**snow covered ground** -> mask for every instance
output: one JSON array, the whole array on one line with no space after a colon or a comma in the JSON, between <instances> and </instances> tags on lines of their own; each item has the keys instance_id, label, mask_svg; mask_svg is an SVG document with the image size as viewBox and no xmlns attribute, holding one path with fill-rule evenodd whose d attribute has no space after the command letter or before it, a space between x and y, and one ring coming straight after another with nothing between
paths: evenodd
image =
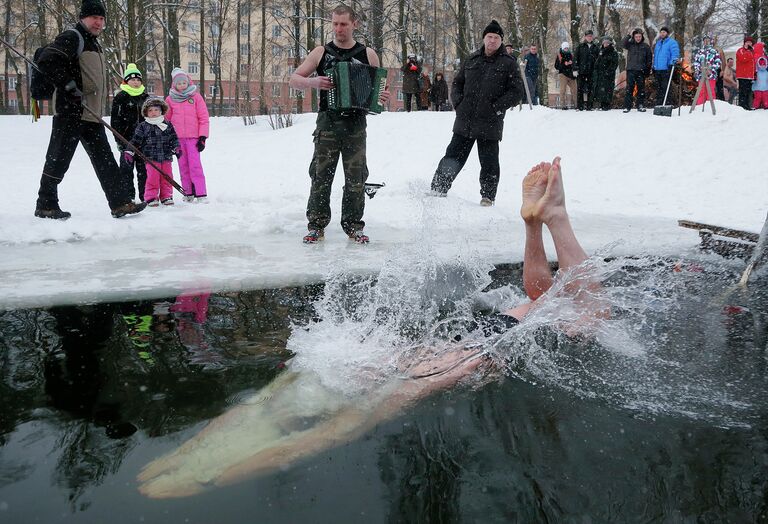
<instances>
[{"instance_id":1,"label":"snow covered ground","mask_svg":"<svg viewBox=\"0 0 768 524\"><path fill-rule=\"evenodd\" d=\"M80 147L60 188L60 204L74 216L65 222L37 219L32 215L51 124L50 116L33 125L29 117L0 117L0 170L4 187L0 197L0 308L157 296L194 288L248 289L314 282L339 268L366 273L378 270L385 258L404 246L428 243L437 256L451 257L471 251L494 263L522 261L524 232L518 215L521 178L532 164L562 155L568 205L576 230L587 251L615 254L673 254L693 250L699 241L696 232L677 227L677 219L687 219L759 232L768 210L768 168L754 135L768 129L768 111L749 112L718 102L717 116L698 111L669 119L641 113L556 111L541 107L508 113L501 149L502 176L495 208L479 207L478 160L474 151L446 200L425 196L431 176L451 137L452 113L392 113L368 118L368 158L371 182L386 182L386 187L367 203L365 218L372 244L361 246L349 243L338 224L343 178L340 165L332 197L333 221L322 244L308 247L300 242L306 228L304 212L309 189L308 174L315 114L299 115L293 127L273 132L266 119L246 128L240 119L214 119L204 159L211 204L184 204L177 195L175 208L149 209L137 216L112 220L102 192L85 153Z\"/></svg>"}]
</instances>

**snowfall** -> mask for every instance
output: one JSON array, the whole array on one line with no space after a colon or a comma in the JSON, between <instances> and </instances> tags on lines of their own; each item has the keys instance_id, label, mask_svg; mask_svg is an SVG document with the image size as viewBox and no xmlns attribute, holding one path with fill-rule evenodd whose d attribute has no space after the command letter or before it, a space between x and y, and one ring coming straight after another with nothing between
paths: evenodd
<instances>
[{"instance_id":1,"label":"snowfall","mask_svg":"<svg viewBox=\"0 0 768 524\"><path fill-rule=\"evenodd\" d=\"M305 208L310 184L307 168L313 153L314 114L296 115L293 126L273 131L266 116L247 127L240 118L214 118L203 159L210 200L208 204L184 203L176 193L176 206L155 208L121 219L113 219L85 151L79 148L59 190L61 207L73 214L68 221L41 220L32 216L51 126L51 116L34 123L25 116L0 116L0 166L3 188L0 198L0 309L164 296L200 288L217 291L282 287L322 281L332 270L371 275L396 253L429 243L431 256L450 258L471 254L495 264L523 261L524 231L519 215L521 179L532 165L561 155L567 203L577 235L588 252L604 256L655 254L682 257L697 250L698 232L677 226L680 218L759 233L768 211L768 167L758 145L768 125L768 111L749 112L718 101L716 117L709 108L668 118L644 113L558 111L542 107L511 110L506 116L504 138L500 146L501 179L495 207L479 206L479 163L474 150L446 199L427 196L430 179L450 139L454 113L388 113L368 117L368 181L387 184L373 199L366 199L365 230L372 240L367 246L349 242L339 225L343 171L339 164L332 197L333 218L324 241L314 246L301 243L306 230ZM550 259L556 253L547 243Z\"/></svg>"}]
</instances>

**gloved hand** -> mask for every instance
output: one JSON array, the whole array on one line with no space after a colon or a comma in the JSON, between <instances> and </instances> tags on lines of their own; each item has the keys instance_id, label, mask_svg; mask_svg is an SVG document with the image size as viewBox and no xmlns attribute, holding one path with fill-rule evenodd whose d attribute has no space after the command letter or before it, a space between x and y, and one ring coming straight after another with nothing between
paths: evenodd
<instances>
[{"instance_id":1,"label":"gloved hand","mask_svg":"<svg viewBox=\"0 0 768 524\"><path fill-rule=\"evenodd\" d=\"M196 144L196 147L199 152L202 152L205 148L206 138L208 138L204 136L200 136Z\"/></svg>"},{"instance_id":2,"label":"gloved hand","mask_svg":"<svg viewBox=\"0 0 768 524\"><path fill-rule=\"evenodd\" d=\"M574 77L577 77L578 75L578 71L574 71L573 74Z\"/></svg>"},{"instance_id":3,"label":"gloved hand","mask_svg":"<svg viewBox=\"0 0 768 524\"><path fill-rule=\"evenodd\" d=\"M134 153L131 151L127 150L123 152L123 158L125 162L129 165L132 165L134 162Z\"/></svg>"},{"instance_id":4,"label":"gloved hand","mask_svg":"<svg viewBox=\"0 0 768 524\"><path fill-rule=\"evenodd\" d=\"M183 153L184 152L180 149L182 148L178 148L174 153L176 155L177 159L180 159L182 157Z\"/></svg>"},{"instance_id":5,"label":"gloved hand","mask_svg":"<svg viewBox=\"0 0 768 524\"><path fill-rule=\"evenodd\" d=\"M78 102L82 101L83 94L81 90L77 86L75 80L71 80L64 86L65 94Z\"/></svg>"}]
</instances>

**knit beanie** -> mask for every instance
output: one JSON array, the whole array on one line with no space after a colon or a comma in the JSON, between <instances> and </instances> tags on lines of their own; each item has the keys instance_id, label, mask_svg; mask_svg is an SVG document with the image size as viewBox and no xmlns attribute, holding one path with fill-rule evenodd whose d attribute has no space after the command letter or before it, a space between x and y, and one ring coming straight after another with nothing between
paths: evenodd
<instances>
[{"instance_id":1,"label":"knit beanie","mask_svg":"<svg viewBox=\"0 0 768 524\"><path fill-rule=\"evenodd\" d=\"M663 31L668 33L669 34L670 32L668 27L666 26L662 26L659 31L659 32Z\"/></svg>"},{"instance_id":2,"label":"knit beanie","mask_svg":"<svg viewBox=\"0 0 768 524\"><path fill-rule=\"evenodd\" d=\"M561 49L570 49L570 45L567 41L563 41L561 45Z\"/></svg>"},{"instance_id":3,"label":"knit beanie","mask_svg":"<svg viewBox=\"0 0 768 524\"><path fill-rule=\"evenodd\" d=\"M603 36L601 40L602 42L606 42L606 41L612 44L613 42L613 38L609 36L605 35L607 36Z\"/></svg>"},{"instance_id":4,"label":"knit beanie","mask_svg":"<svg viewBox=\"0 0 768 524\"><path fill-rule=\"evenodd\" d=\"M165 115L168 110L168 106L166 102L162 98L158 97L151 97L146 100L142 106L142 115L146 117L149 107L159 107L161 110L161 114Z\"/></svg>"},{"instance_id":5,"label":"knit beanie","mask_svg":"<svg viewBox=\"0 0 768 524\"><path fill-rule=\"evenodd\" d=\"M126 83L130 80L134 78L139 78L137 79L142 80L142 75L140 71L134 63L130 63L125 70L123 75L123 79Z\"/></svg>"},{"instance_id":6,"label":"knit beanie","mask_svg":"<svg viewBox=\"0 0 768 524\"><path fill-rule=\"evenodd\" d=\"M584 36L593 35L594 35L593 31L591 29L586 31L585 30Z\"/></svg>"},{"instance_id":7,"label":"knit beanie","mask_svg":"<svg viewBox=\"0 0 768 524\"><path fill-rule=\"evenodd\" d=\"M746 36L744 39L744 43L749 42L753 44L754 44L754 38L751 36Z\"/></svg>"},{"instance_id":8,"label":"knit beanie","mask_svg":"<svg viewBox=\"0 0 768 524\"><path fill-rule=\"evenodd\" d=\"M182 69L177 67L172 70L171 75L172 79L171 84L174 88L178 80L185 79L189 85L192 85L192 80L188 74Z\"/></svg>"},{"instance_id":9,"label":"knit beanie","mask_svg":"<svg viewBox=\"0 0 768 524\"><path fill-rule=\"evenodd\" d=\"M503 30L500 25L496 20L492 20L486 27L483 32L482 35L484 38L487 34L492 33L499 35L503 40L504 34Z\"/></svg>"},{"instance_id":10,"label":"knit beanie","mask_svg":"<svg viewBox=\"0 0 768 524\"><path fill-rule=\"evenodd\" d=\"M98 0L83 0L83 2L80 10L79 17L81 19L91 16L97 16L106 17L106 10L103 4Z\"/></svg>"}]
</instances>

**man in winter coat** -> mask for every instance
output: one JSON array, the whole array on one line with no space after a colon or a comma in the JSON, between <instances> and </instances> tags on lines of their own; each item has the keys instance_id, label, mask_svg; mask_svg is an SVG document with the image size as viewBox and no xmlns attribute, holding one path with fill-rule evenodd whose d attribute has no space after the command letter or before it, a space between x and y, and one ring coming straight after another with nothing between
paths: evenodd
<instances>
[{"instance_id":1,"label":"man in winter coat","mask_svg":"<svg viewBox=\"0 0 768 524\"><path fill-rule=\"evenodd\" d=\"M441 111L445 110L445 105L448 100L449 92L446 80L444 78L442 72L437 72L429 95L434 111Z\"/></svg>"},{"instance_id":2,"label":"man in winter coat","mask_svg":"<svg viewBox=\"0 0 768 524\"><path fill-rule=\"evenodd\" d=\"M585 109L589 111L593 110L593 86L592 82L594 65L599 51L598 45L593 41L594 37L592 30L586 30L583 42L576 48L574 68L577 74L577 108L580 112Z\"/></svg>"},{"instance_id":3,"label":"man in winter coat","mask_svg":"<svg viewBox=\"0 0 768 524\"><path fill-rule=\"evenodd\" d=\"M404 95L404 107L407 112L411 112L411 100L413 100L419 110L420 79L422 71L421 65L419 63L415 54L409 54L405 63L401 68L403 75L402 91Z\"/></svg>"},{"instance_id":4,"label":"man in winter coat","mask_svg":"<svg viewBox=\"0 0 768 524\"><path fill-rule=\"evenodd\" d=\"M669 36L669 31L667 27L661 27L654 49L653 58L653 69L656 86L656 105L663 105L669 79L674 67L680 56L679 46L676 40ZM673 97L673 90L670 89L668 97L668 105L675 105L672 101Z\"/></svg>"},{"instance_id":5,"label":"man in winter coat","mask_svg":"<svg viewBox=\"0 0 768 524\"><path fill-rule=\"evenodd\" d=\"M739 105L746 110L752 110L751 100L752 90L752 83L755 77L755 73L756 69L754 52L753 48L754 40L751 36L744 37L743 46L736 53L736 77L738 84L738 91Z\"/></svg>"},{"instance_id":6,"label":"man in winter coat","mask_svg":"<svg viewBox=\"0 0 768 524\"><path fill-rule=\"evenodd\" d=\"M148 95L142 82L142 75L136 65L131 63L124 72L123 79L124 83L120 85L120 90L114 97L112 107L110 123L114 130L127 140L131 139L139 122L143 121L142 110L143 104L147 100ZM135 159L134 164L126 162L123 154L126 149L125 145L116 137L117 142L120 153L120 172L122 180L130 180L133 188L133 169L135 165L138 185L138 193L140 200L144 202L144 194L147 176L145 163L139 158Z\"/></svg>"},{"instance_id":7,"label":"man in winter coat","mask_svg":"<svg viewBox=\"0 0 768 524\"><path fill-rule=\"evenodd\" d=\"M567 41L563 41L559 50L555 62L555 69L559 72L560 92L559 90L560 102L560 108L566 110L574 104L567 104L565 96L566 88L568 91L572 100L576 94L576 84L575 80L577 73L574 69L574 57L570 50L570 45Z\"/></svg>"},{"instance_id":8,"label":"man in winter coat","mask_svg":"<svg viewBox=\"0 0 768 524\"><path fill-rule=\"evenodd\" d=\"M531 44L528 53L524 56L525 70L525 79L528 85L532 105L538 105L537 87L540 65L540 60L537 53L537 48L536 44Z\"/></svg>"},{"instance_id":9,"label":"man in winter coat","mask_svg":"<svg viewBox=\"0 0 768 524\"><path fill-rule=\"evenodd\" d=\"M343 163L345 180L343 191L341 215L341 226L350 239L361 244L368 243L369 238L364 232L365 184L368 174L366 151L366 111L336 111L329 108L327 91L334 85L325 72L343 59L378 67L380 62L375 50L355 41L354 32L358 26L358 16L349 6L339 5L332 12L333 41L314 48L289 79L289 86L295 89L315 88L319 90L319 108L314 136L314 153L310 168L311 187L307 207L308 232L303 239L304 243L313 244L324 240L324 229L331 221L330 197L333 181L340 155ZM380 103L387 105L391 93L385 89L380 96Z\"/></svg>"},{"instance_id":10,"label":"man in winter coat","mask_svg":"<svg viewBox=\"0 0 768 524\"><path fill-rule=\"evenodd\" d=\"M633 93L636 86L637 88L636 107L639 112L645 112L644 104L645 94L645 78L651 72L652 62L652 53L649 45L645 42L643 31L639 28L635 28L631 34L626 36L623 41L623 46L627 51L627 57L626 66L627 78L624 113L630 112L633 105Z\"/></svg>"},{"instance_id":11,"label":"man in winter coat","mask_svg":"<svg viewBox=\"0 0 768 524\"><path fill-rule=\"evenodd\" d=\"M67 171L77 146L81 142L91 160L113 216L117 218L142 211L146 204L135 204L132 200L132 184L121 178L119 168L112 153L100 116L104 111L107 89L106 62L97 38L104 29L106 10L99 0L84 0L79 15L80 20L74 29L62 32L53 43L45 48L38 60L38 67L55 86L54 102L55 108L51 136L41 179L35 213L38 218L67 219L72 214L61 210L58 199L58 186ZM84 105L93 111L95 115L85 110Z\"/></svg>"},{"instance_id":12,"label":"man in winter coat","mask_svg":"<svg viewBox=\"0 0 768 524\"><path fill-rule=\"evenodd\" d=\"M607 111L611 109L613 98L615 84L616 70L618 66L619 57L614 47L612 38L608 36L604 36L601 41L601 45L595 65L593 74L594 94L596 101L599 102L602 110Z\"/></svg>"},{"instance_id":13,"label":"man in winter coat","mask_svg":"<svg viewBox=\"0 0 768 524\"><path fill-rule=\"evenodd\" d=\"M459 172L464 165L476 140L478 145L478 154L481 166L480 177L481 206L490 206L494 204L500 175L499 158L499 143L502 137L504 117L508 109L518 104L524 91L520 70L515 59L502 49L503 31L497 21L493 20L483 31L483 46L468 57L462 65L452 84L451 99L456 112L452 139L434 174L431 186L433 193L438 196L445 196Z\"/></svg>"}]
</instances>

